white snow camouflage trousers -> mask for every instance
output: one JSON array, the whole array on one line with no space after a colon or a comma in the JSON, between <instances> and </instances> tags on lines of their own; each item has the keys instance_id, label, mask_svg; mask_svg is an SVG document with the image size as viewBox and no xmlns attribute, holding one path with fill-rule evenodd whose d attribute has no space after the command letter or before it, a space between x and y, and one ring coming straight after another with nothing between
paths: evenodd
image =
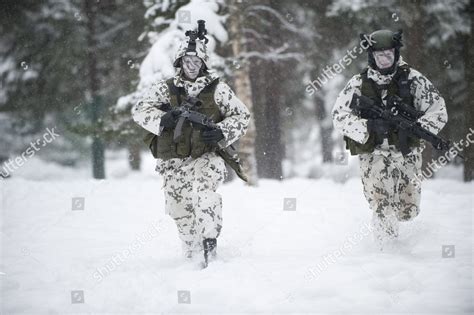
<instances>
[{"instance_id":1,"label":"white snow camouflage trousers","mask_svg":"<svg viewBox=\"0 0 474 315\"><path fill-rule=\"evenodd\" d=\"M409 221L418 215L420 211L420 201L421 189L416 180L416 176L420 174L422 160L420 151L416 150L404 157L399 153L394 153L390 151L382 153L361 154L359 156L363 187L365 197L373 213L372 221L376 240L381 241L392 238L398 237L399 221Z\"/></svg>"},{"instance_id":2,"label":"white snow camouflage trousers","mask_svg":"<svg viewBox=\"0 0 474 315\"><path fill-rule=\"evenodd\" d=\"M202 241L206 238L217 238L221 232L222 226L222 200L221 195L216 192L217 188L224 180L227 171L223 159L218 156L214 153L207 153L202 156L189 162L178 159L174 159L164 162L160 162L157 167L157 171L163 176L164 183L163 185L165 197L165 210L174 220L177 226L179 236L183 243L183 251L198 251L202 249Z\"/></svg>"}]
</instances>

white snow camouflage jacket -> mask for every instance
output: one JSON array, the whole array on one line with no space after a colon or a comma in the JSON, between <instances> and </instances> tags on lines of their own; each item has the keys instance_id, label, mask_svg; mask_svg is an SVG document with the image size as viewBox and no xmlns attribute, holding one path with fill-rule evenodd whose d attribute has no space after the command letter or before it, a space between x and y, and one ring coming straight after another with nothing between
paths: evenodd
<instances>
[{"instance_id":1,"label":"white snow camouflage jacket","mask_svg":"<svg viewBox=\"0 0 474 315\"><path fill-rule=\"evenodd\" d=\"M222 130L224 137L224 147L231 145L246 133L250 118L250 113L246 106L242 103L228 85L221 80L216 87L214 95L214 101L217 104L224 119L216 125ZM132 116L134 121L142 127L152 133L159 135L161 117L166 113L158 109L159 106L170 101L169 89L165 81L160 81L138 91L137 98L142 102L137 102L132 109ZM190 81L184 80L178 74L174 78L174 84L178 87L184 87L187 96L196 96L208 85L218 78L216 74L212 72L205 76L198 77L194 82Z\"/></svg>"},{"instance_id":2,"label":"white snow camouflage jacket","mask_svg":"<svg viewBox=\"0 0 474 315\"><path fill-rule=\"evenodd\" d=\"M424 112L424 115L417 121L426 129L436 134L443 128L446 123L448 118L444 99L441 96L438 91L428 79L415 69L411 68L408 79L412 81L410 88L410 92L414 98L414 105L417 110ZM334 126L338 130L344 135L362 144L368 140L369 136L367 129L367 120L356 116L351 110L349 106L354 94L361 95L362 76L359 74L352 77L345 87L340 93L335 103L332 113ZM383 75L379 72L369 67L367 76L378 84L388 84L394 75ZM384 89L381 96L384 98L388 92ZM399 65L406 64L400 56ZM389 146L376 148L379 149L388 149Z\"/></svg>"}]
</instances>

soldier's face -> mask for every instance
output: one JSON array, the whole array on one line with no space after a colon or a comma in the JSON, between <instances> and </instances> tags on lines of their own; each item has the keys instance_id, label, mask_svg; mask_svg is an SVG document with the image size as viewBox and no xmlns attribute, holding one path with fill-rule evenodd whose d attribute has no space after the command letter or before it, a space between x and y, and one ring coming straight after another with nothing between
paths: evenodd
<instances>
[{"instance_id":1,"label":"soldier's face","mask_svg":"<svg viewBox=\"0 0 474 315\"><path fill-rule=\"evenodd\" d=\"M395 49L393 48L389 49L380 51L374 51L373 54L376 64L379 69L385 69L389 68L393 65L395 56Z\"/></svg>"},{"instance_id":2,"label":"soldier's face","mask_svg":"<svg viewBox=\"0 0 474 315\"><path fill-rule=\"evenodd\" d=\"M198 76L202 66L202 61L199 57L195 56L183 56L182 63L183 70L187 78L193 80Z\"/></svg>"}]
</instances>

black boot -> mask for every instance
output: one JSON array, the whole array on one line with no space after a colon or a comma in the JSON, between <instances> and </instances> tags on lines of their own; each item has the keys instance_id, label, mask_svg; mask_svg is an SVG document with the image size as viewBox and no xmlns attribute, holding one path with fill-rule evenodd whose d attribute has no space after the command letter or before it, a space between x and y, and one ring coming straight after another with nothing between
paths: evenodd
<instances>
[{"instance_id":1,"label":"black boot","mask_svg":"<svg viewBox=\"0 0 474 315\"><path fill-rule=\"evenodd\" d=\"M204 262L203 266L205 269L208 265L209 257L215 258L216 256L217 239L215 238L206 238L208 239L204 239L203 243L204 255Z\"/></svg>"}]
</instances>

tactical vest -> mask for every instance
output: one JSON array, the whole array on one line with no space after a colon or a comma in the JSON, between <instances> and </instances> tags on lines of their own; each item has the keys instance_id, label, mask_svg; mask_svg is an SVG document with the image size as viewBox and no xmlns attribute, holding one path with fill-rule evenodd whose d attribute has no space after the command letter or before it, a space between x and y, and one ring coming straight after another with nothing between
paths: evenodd
<instances>
[{"instance_id":1,"label":"tactical vest","mask_svg":"<svg viewBox=\"0 0 474 315\"><path fill-rule=\"evenodd\" d=\"M205 153L215 151L215 147L206 144L202 141L201 134L201 130L193 128L189 121L185 121L182 129L182 133L175 143L173 139L174 133L174 129L164 129L161 135L148 134L144 142L148 142L150 150L155 158L159 159L168 160L174 158L186 158L188 157L197 158L201 156ZM216 124L224 119L218 107L214 100L214 95L219 79L216 79L209 85L204 88L197 97L202 101L202 105L192 109L198 112L212 118ZM169 89L171 108L179 107L186 96L184 88L175 86L172 79L168 79L166 83Z\"/></svg>"},{"instance_id":2,"label":"tactical vest","mask_svg":"<svg viewBox=\"0 0 474 315\"><path fill-rule=\"evenodd\" d=\"M361 94L365 96L373 99L378 102L382 102L381 95L381 89L387 89L387 96L397 95L402 98L403 102L408 105L414 107L414 102L413 97L410 92L410 88L411 80L408 80L410 69L410 65L403 65L398 67L397 71L393 78L389 84L380 86L367 76L368 69L366 69L361 74L362 81L361 90ZM346 149L350 150L351 155L355 155L373 152L377 146L375 133L371 132L366 143L362 144L346 136L344 138L346 145ZM394 145L399 151L400 149L398 134L398 130L394 130L389 133L387 138L389 145ZM420 139L413 137L408 137L408 146L411 148L420 146Z\"/></svg>"}]
</instances>

